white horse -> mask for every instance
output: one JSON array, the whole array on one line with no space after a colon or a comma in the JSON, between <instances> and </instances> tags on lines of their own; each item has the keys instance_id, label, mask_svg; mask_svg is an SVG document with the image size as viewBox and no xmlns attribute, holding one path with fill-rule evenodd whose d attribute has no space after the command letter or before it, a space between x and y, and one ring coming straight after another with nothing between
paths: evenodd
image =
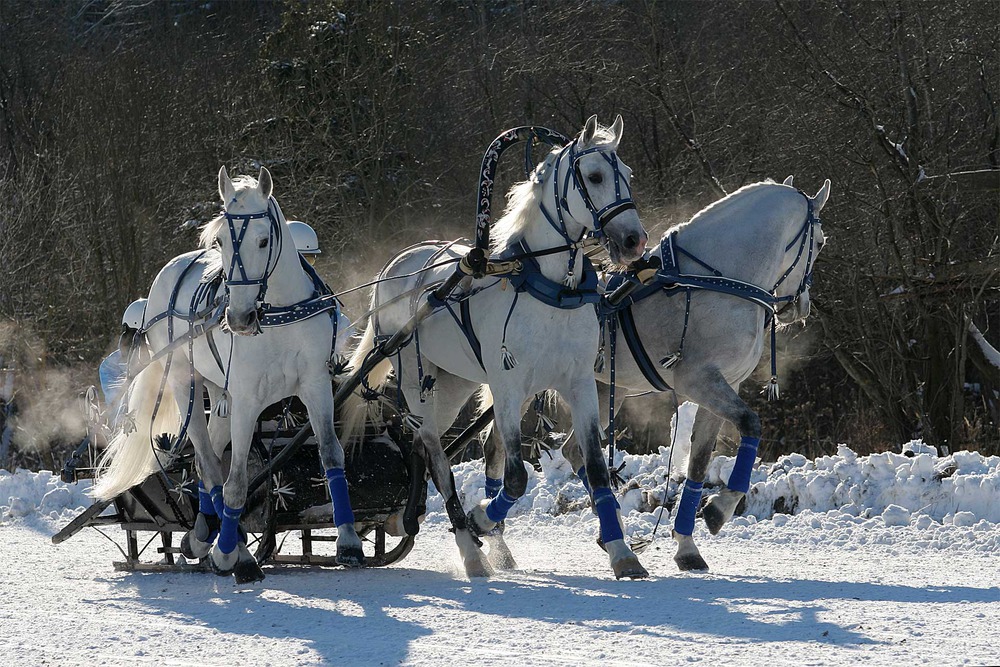
<instances>
[{"instance_id":1,"label":"white horse","mask_svg":"<svg viewBox=\"0 0 1000 667\"><path fill-rule=\"evenodd\" d=\"M137 428L116 435L103 458L104 471L94 491L99 498L110 499L158 470L166 453L159 453L149 438L162 432L178 433L182 421L195 448L200 484L199 516L194 530L185 535L184 550L199 559L210 554L217 573L234 573L240 582L264 577L237 531L247 494L247 457L255 423L263 408L291 395L299 396L307 408L329 484L337 532L337 561L348 566L362 565L364 555L355 528L344 473L344 452L334 428L334 409L330 368L336 330L336 301L329 295L321 296L320 283L301 261L283 214L272 195L272 175L262 167L258 180L244 176L231 181L224 166L219 173L219 191L225 210L203 228L201 235L203 250L178 256L162 269L151 286L144 323L145 338L153 360L130 383L128 409ZM226 293L223 335L201 335L198 327L213 310L210 286L221 269ZM207 389L214 409L209 420L200 408L203 389ZM222 456L229 441L233 444L228 475L223 471Z\"/></svg>"},{"instance_id":2,"label":"white horse","mask_svg":"<svg viewBox=\"0 0 1000 667\"><path fill-rule=\"evenodd\" d=\"M410 411L420 420L413 445L427 460L435 485L444 498L468 576L488 576L493 568L485 559L475 535L492 530L524 492L527 478L521 455L520 419L525 401L539 391L554 388L569 402L601 520L602 533L616 577L643 577L648 575L624 541L620 514L610 488L609 472L601 454L598 402L593 366L600 332L593 305L596 300L596 273L577 248L586 235L595 231L603 237L613 260L630 262L642 256L647 238L629 194L629 170L615 155L623 131L620 115L610 128L599 128L592 116L579 136L564 148L552 150L528 180L511 188L507 209L493 231L493 251L524 264L521 274L464 281L460 294L417 326L412 342L390 361ZM450 466L441 446L440 435L451 424L468 398L487 383L494 401L496 426L505 446L506 460L502 479L487 479L487 488L496 496L466 514L457 495ZM378 275L382 281L373 292L372 309L384 306L374 315L350 364L357 369L378 343L378 338L401 329L424 299L404 295L444 280L455 268L442 262L463 256L470 247L430 241L400 254ZM390 365L384 362L371 374L384 382ZM418 530L414 516L403 525L410 535ZM551 254L524 258L524 254L543 251Z\"/></svg>"},{"instance_id":3,"label":"white horse","mask_svg":"<svg viewBox=\"0 0 1000 667\"><path fill-rule=\"evenodd\" d=\"M778 323L787 324L805 319L810 311L809 290L814 262L826 241L818 217L831 192L828 179L813 198L793 188L791 176L782 184L767 182L748 185L705 208L688 221L667 231L658 247L650 253L675 270L664 272L664 281L630 305L636 345L625 337L627 320L617 313L616 385L619 399L629 392L675 390L678 400L698 403L685 486L676 512L673 535L679 546L674 559L681 570L708 569L691 536L709 461L723 420L733 423L741 433L741 443L727 488L708 500L702 514L712 534L718 533L747 492L761 433L759 416L738 396L738 387L756 368L769 335L772 306ZM567 459L580 471L585 462L573 438L562 448ZM494 445L487 455L487 473L501 456ZM597 377L606 385L609 381L610 364ZM605 330L605 351L611 345Z\"/></svg>"}]
</instances>

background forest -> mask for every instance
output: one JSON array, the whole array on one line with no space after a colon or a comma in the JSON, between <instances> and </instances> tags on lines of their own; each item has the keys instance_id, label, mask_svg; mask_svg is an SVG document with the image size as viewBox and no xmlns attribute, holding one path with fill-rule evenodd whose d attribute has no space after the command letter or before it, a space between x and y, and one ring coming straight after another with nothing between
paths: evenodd
<instances>
[{"instance_id":1,"label":"background forest","mask_svg":"<svg viewBox=\"0 0 1000 667\"><path fill-rule=\"evenodd\" d=\"M1000 328L1000 45L996 1L542 1L516 0L383 2L147 0L5 0L0 3L0 370L0 403L6 404L0 466L57 464L50 446L80 438L79 390L96 381L96 363L114 346L123 307L144 293L164 261L195 246L198 225L217 214L216 171L254 174L265 164L274 175L276 195L288 217L312 223L323 244L319 272L338 289L365 282L394 251L416 240L472 235L478 167L484 147L504 128L531 123L574 134L593 112L608 124L620 112L626 123L620 154L635 170L633 186L651 238L742 184L794 175L796 185L813 194L827 177L834 185L822 222L829 241L816 266L813 313L806 326L784 330L779 346L784 399L766 405L753 379L742 387L764 419L764 460L792 450L819 456L844 441L860 452L884 451L917 436L932 444L999 454ZM365 297L359 293L347 306L357 314Z\"/></svg>"}]
</instances>

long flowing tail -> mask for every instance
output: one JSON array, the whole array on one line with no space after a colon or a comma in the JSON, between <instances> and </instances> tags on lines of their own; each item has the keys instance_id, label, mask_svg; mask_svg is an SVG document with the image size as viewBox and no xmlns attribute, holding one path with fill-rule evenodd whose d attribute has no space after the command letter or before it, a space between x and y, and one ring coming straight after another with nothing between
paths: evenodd
<instances>
[{"instance_id":1,"label":"long flowing tail","mask_svg":"<svg viewBox=\"0 0 1000 667\"><path fill-rule=\"evenodd\" d=\"M350 395L341 409L344 416L342 420L343 425L340 438L345 447L352 443L362 433L367 413L367 402L360 394L358 390ZM360 342L353 352L349 364L349 369L356 370L363 364L375 347L375 327L373 322L369 321ZM383 359L369 372L366 381L368 386L375 388L382 386L386 381L392 366L389 359Z\"/></svg>"},{"instance_id":2,"label":"long flowing tail","mask_svg":"<svg viewBox=\"0 0 1000 667\"><path fill-rule=\"evenodd\" d=\"M154 420L153 412L165 368L160 360L151 363L133 379L127 391L127 415L134 423L135 429L119 429L98 461L99 473L92 494L100 500L109 500L144 480L159 468L154 443L150 442L150 434L174 433L179 429L180 415L170 387L166 385Z\"/></svg>"}]
</instances>

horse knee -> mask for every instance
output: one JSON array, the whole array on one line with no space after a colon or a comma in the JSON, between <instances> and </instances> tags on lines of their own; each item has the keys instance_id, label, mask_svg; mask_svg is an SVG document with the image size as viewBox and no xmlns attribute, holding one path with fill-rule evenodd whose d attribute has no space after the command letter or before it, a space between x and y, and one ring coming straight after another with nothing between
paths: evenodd
<instances>
[{"instance_id":1,"label":"horse knee","mask_svg":"<svg viewBox=\"0 0 1000 667\"><path fill-rule=\"evenodd\" d=\"M748 408L740 418L737 426L741 436L747 437L751 437L759 439L761 435L761 424L759 416L753 411Z\"/></svg>"},{"instance_id":2,"label":"horse knee","mask_svg":"<svg viewBox=\"0 0 1000 667\"><path fill-rule=\"evenodd\" d=\"M505 491L511 498L519 498L524 495L526 489L528 476L523 464L521 461L508 461L505 470L504 483Z\"/></svg>"}]
</instances>

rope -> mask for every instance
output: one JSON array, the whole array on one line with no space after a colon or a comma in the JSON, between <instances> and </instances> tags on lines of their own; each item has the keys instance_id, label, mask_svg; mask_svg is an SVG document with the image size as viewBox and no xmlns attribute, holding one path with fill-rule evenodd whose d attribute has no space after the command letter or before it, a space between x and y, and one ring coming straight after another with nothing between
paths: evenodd
<instances>
[{"instance_id":1,"label":"rope","mask_svg":"<svg viewBox=\"0 0 1000 667\"><path fill-rule=\"evenodd\" d=\"M667 497L669 493L669 487L671 476L672 465L675 452L676 436L679 429L679 407L675 389L671 389L675 411L675 422L672 434L670 452L668 463L664 496L660 509L656 523L652 532L652 536L655 536L663 516L663 511L667 506ZM668 519L672 512L668 507Z\"/></svg>"}]
</instances>

